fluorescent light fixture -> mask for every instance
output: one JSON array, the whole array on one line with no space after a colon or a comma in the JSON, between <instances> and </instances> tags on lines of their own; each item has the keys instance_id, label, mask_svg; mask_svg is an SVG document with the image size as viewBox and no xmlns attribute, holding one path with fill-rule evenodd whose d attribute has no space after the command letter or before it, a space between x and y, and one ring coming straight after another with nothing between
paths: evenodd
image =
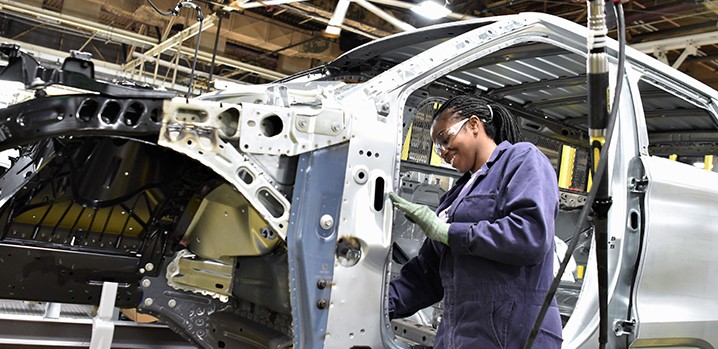
<instances>
[{"instance_id":1,"label":"fluorescent light fixture","mask_svg":"<svg viewBox=\"0 0 718 349\"><path fill-rule=\"evenodd\" d=\"M431 1L425 1L421 3L412 7L411 10L420 15L429 19L435 20L446 16L452 12L443 6L435 2Z\"/></svg>"}]
</instances>

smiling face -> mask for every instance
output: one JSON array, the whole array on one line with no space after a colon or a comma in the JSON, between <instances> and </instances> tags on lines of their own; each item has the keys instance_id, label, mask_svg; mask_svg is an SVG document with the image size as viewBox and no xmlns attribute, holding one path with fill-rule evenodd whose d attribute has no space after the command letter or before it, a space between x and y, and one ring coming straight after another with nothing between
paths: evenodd
<instances>
[{"instance_id":1,"label":"smiling face","mask_svg":"<svg viewBox=\"0 0 718 349\"><path fill-rule=\"evenodd\" d=\"M441 113L433 122L431 130L431 136L435 145L434 149L443 160L450 164L460 172L477 171L488 159L496 145L491 138L488 137L484 131L482 122L474 115L467 119L450 108Z\"/></svg>"}]
</instances>

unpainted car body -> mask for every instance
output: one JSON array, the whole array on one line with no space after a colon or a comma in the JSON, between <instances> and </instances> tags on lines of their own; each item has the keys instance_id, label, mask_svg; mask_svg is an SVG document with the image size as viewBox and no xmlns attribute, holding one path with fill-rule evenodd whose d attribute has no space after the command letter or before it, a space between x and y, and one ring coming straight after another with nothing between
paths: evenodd
<instances>
[{"instance_id":1,"label":"unpainted car body","mask_svg":"<svg viewBox=\"0 0 718 349\"><path fill-rule=\"evenodd\" d=\"M597 348L598 304L591 222L577 225L576 212L585 203L588 181L585 27L544 14L526 13L436 26L381 39L349 52L329 64L275 83L215 92L195 99L172 98L168 93L96 83L85 59L74 57L59 73L47 74L15 50L7 49L10 59L0 78L21 80L29 76L86 88L96 93L35 99L0 110L0 147L21 152L0 179L3 226L0 237L0 298L96 304L103 281L120 282L117 304L153 314L199 347L404 348L412 344L431 345L432 321L412 326L387 320L386 289L393 271L413 253L423 237L391 209L386 193L392 190L431 205L457 174L432 160L427 117L447 97L465 93L483 96L506 106L519 117L526 136L551 158L563 185L556 237L568 240L579 225L582 242L573 254L581 270L573 271L575 280L562 282L558 297L565 323L564 348ZM718 312L718 278L709 272L718 262L716 255L718 206L717 174L666 158L673 153L688 160L717 152L717 92L629 47L617 123L609 151L609 183L613 204L608 214L609 251L609 320L614 325L608 347L716 347ZM618 44L609 40L609 52L616 54Z\"/></svg>"}]
</instances>

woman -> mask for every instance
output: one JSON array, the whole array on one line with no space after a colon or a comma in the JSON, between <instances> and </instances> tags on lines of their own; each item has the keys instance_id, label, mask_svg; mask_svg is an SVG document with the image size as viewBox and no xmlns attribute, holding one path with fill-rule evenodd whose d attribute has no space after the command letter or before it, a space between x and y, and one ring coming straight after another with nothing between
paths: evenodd
<instances>
[{"instance_id":1,"label":"woman","mask_svg":"<svg viewBox=\"0 0 718 349\"><path fill-rule=\"evenodd\" d=\"M389 196L394 205L420 226L428 237L417 255L402 268L401 275L390 283L389 310L391 318L406 317L443 299L444 314L435 339L435 348L523 348L553 277L554 223L558 210L559 193L555 173L548 159L533 144L522 142L521 132L513 116L502 106L472 96L458 96L447 101L435 114L431 132L437 154L459 171L465 173L442 198L435 214L426 206L411 203L390 192ZM554 300L544 320L533 347L544 349L561 348L561 317Z\"/></svg>"}]
</instances>

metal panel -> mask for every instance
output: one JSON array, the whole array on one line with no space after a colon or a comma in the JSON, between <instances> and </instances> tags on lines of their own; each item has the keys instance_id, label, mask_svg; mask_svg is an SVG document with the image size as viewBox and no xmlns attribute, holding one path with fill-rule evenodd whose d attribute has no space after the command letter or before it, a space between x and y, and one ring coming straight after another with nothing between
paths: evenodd
<instances>
[{"instance_id":1,"label":"metal panel","mask_svg":"<svg viewBox=\"0 0 718 349\"><path fill-rule=\"evenodd\" d=\"M635 300L639 323L637 338L666 338L681 337L702 339L716 345L718 341L718 299L714 296L718 286L718 278L712 277L712 266L718 265L718 242L715 238L718 234L718 185L718 174L666 159L654 157L643 157L642 161L648 174L649 182L646 193L646 226L641 267L636 285ZM680 256L680 258L666 258L669 256Z\"/></svg>"},{"instance_id":2,"label":"metal panel","mask_svg":"<svg viewBox=\"0 0 718 349\"><path fill-rule=\"evenodd\" d=\"M290 268L289 272L294 333L294 345L298 348L322 348L328 326L327 320L333 285L337 231L341 217L339 211L343 187L344 170L346 166L348 146L342 145L323 149L310 153L300 155L296 182L287 239ZM328 223L327 216L331 218L332 224ZM319 224L323 218L325 224Z\"/></svg>"}]
</instances>

